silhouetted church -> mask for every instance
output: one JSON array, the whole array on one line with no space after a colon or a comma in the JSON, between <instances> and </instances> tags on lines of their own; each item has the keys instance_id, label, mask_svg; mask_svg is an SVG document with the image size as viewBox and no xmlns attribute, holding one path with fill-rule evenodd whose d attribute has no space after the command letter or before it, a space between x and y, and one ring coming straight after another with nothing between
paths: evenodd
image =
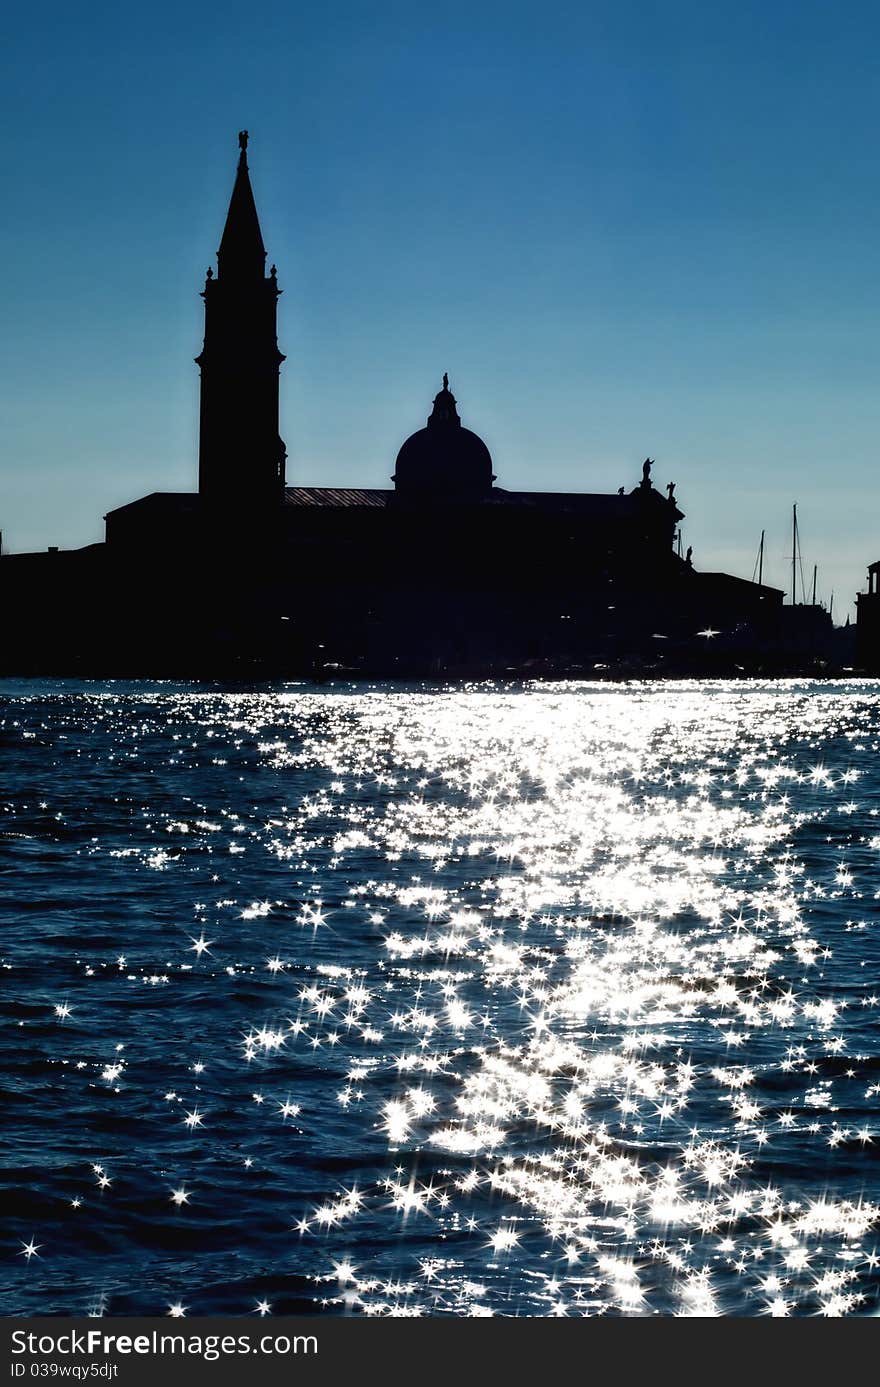
<instances>
[{"instance_id":1,"label":"silhouetted church","mask_svg":"<svg viewBox=\"0 0 880 1387\"><path fill-rule=\"evenodd\" d=\"M652 484L649 458L636 485L611 495L509 491L497 485L493 461L483 439L463 425L445 374L425 426L401 444L389 489L288 486L286 450L279 432L278 284L275 265L269 269L248 171L247 132L240 132L238 169L217 257L218 272L207 271L201 374L198 493L153 493L107 514L105 543L74 551L4 557L0 566L4 596L3 667L8 670L205 674L257 671L297 674L337 668L380 675L683 670L705 666L713 633L729 659L751 659L770 646L782 593L722 574L700 574L674 549L681 519L671 484L663 495Z\"/></svg>"}]
</instances>

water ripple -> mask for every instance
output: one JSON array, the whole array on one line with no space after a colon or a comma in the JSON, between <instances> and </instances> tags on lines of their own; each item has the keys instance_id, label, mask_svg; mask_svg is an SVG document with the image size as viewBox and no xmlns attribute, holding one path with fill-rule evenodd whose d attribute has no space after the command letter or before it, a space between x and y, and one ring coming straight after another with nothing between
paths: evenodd
<instances>
[{"instance_id":1,"label":"water ripple","mask_svg":"<svg viewBox=\"0 0 880 1387\"><path fill-rule=\"evenodd\" d=\"M877 1313L876 1180L880 1054L877 1019L880 686L870 682L498 686L286 686L249 692L176 685L0 683L3 1076L6 1101L6 1314L351 1313L373 1315L853 1315Z\"/></svg>"}]
</instances>

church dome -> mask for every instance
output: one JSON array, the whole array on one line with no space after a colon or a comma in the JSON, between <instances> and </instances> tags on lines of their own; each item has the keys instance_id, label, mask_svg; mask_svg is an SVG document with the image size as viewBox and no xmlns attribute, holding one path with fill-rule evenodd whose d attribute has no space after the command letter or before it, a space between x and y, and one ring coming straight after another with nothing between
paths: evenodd
<instances>
[{"instance_id":1,"label":"church dome","mask_svg":"<svg viewBox=\"0 0 880 1387\"><path fill-rule=\"evenodd\" d=\"M485 444L476 434L462 426L457 412L455 399L448 387L448 376L444 375L442 389L434 399L433 409L425 427L412 435L404 442L397 456L394 480L397 492L407 494L445 494L454 498L474 499L489 494L494 480L491 455Z\"/></svg>"}]
</instances>

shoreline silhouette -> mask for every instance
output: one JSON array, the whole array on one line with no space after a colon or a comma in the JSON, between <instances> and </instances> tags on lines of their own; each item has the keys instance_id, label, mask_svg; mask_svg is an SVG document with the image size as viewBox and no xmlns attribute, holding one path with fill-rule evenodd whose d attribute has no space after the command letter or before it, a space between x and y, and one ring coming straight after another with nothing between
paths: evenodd
<instances>
[{"instance_id":1,"label":"shoreline silhouette","mask_svg":"<svg viewBox=\"0 0 880 1387\"><path fill-rule=\"evenodd\" d=\"M678 481L655 482L659 464L650 455L613 494L507 490L482 438L464 423L446 370L425 424L401 443L387 489L309 486L288 475L287 452L279 431L278 270L268 260L247 162L248 132L242 129L232 193L214 268L208 268L203 289L205 332L201 353L197 492L153 492L107 513L103 544L0 557L0 673L209 677L578 677L597 678L827 674L853 669L857 655L870 673L880 599L874 588L859 601L860 650L855 627L834 628L830 613L817 603L786 604L779 588L700 568L691 547L682 555Z\"/></svg>"}]
</instances>

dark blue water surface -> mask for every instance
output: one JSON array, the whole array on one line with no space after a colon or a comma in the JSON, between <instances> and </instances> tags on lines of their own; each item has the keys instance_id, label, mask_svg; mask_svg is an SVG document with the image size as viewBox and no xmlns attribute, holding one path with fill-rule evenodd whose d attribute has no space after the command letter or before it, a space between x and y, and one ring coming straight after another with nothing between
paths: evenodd
<instances>
[{"instance_id":1,"label":"dark blue water surface","mask_svg":"<svg viewBox=\"0 0 880 1387\"><path fill-rule=\"evenodd\" d=\"M0 683L0 890L2 894L3 1312L7 1314L356 1314L873 1315L878 1309L880 695L876 682L425 687L288 685L249 693L169 684Z\"/></svg>"}]
</instances>

